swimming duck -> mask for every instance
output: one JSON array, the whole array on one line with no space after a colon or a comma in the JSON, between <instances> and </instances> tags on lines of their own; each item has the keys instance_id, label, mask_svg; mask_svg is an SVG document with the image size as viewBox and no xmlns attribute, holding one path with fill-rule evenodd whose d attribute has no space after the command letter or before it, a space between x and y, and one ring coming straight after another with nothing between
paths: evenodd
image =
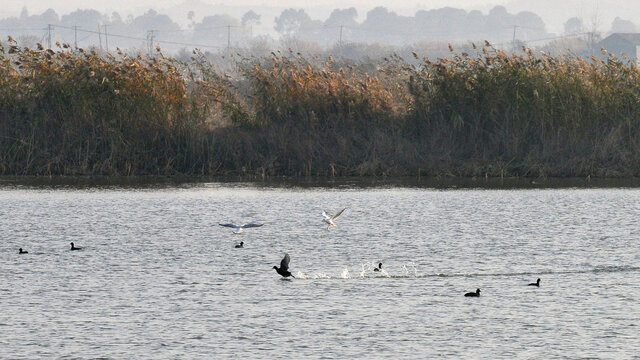
<instances>
[{"instance_id":1,"label":"swimming duck","mask_svg":"<svg viewBox=\"0 0 640 360\"><path fill-rule=\"evenodd\" d=\"M479 297L480 295L480 289L478 289L474 292L469 292L464 295L466 297Z\"/></svg>"}]
</instances>

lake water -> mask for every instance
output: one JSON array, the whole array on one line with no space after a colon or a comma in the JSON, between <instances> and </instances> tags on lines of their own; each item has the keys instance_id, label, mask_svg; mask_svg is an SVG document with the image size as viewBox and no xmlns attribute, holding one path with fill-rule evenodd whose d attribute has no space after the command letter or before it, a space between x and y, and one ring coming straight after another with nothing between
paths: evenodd
<instances>
[{"instance_id":1,"label":"lake water","mask_svg":"<svg viewBox=\"0 0 640 360\"><path fill-rule=\"evenodd\" d=\"M640 353L640 190L625 188L595 189L439 190L424 188L339 186L314 188L207 183L203 184L122 187L116 186L53 187L1 185L0 193L0 359L47 358L181 358L297 359L306 358L555 358L637 358ZM260 221L266 225L235 235L217 222ZM290 268L297 279L283 280L273 269L287 252L291 257ZM331 230L322 223L322 210L334 212L347 207ZM464 298L464 293L481 288L480 298ZM371 271L376 263L383 262L383 273ZM84 249L70 252L70 241ZM540 277L540 288L526 286ZM241 240L246 244L244 249L233 248ZM17 255L20 246L30 254Z\"/></svg>"}]
</instances>

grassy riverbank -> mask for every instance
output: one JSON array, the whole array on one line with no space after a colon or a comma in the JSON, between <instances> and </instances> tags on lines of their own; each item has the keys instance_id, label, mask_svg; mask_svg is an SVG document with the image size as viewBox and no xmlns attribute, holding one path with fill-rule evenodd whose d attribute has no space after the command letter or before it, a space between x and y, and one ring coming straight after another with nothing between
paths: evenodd
<instances>
[{"instance_id":1,"label":"grassy riverbank","mask_svg":"<svg viewBox=\"0 0 640 360\"><path fill-rule=\"evenodd\" d=\"M381 63L351 63L345 60L309 59L297 54L275 54L268 58L246 58L237 61L236 70L229 74L219 71L197 52L188 64L163 56L160 51L152 58L122 54L111 56L60 46L57 51L17 48L13 42L3 42L0 48L0 175L89 175L112 176L150 175L363 176L567 176L631 177L640 175L640 98L640 72L632 62L611 57L607 60L536 56L529 50L513 56L486 46L473 55L452 53L451 58L434 61L425 59L418 67L393 55Z\"/></svg>"}]
</instances>

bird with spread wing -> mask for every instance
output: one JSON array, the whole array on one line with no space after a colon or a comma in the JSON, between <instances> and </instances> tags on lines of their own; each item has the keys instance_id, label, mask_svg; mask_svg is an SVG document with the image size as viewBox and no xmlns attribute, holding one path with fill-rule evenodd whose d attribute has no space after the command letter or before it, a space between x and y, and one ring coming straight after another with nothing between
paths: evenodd
<instances>
[{"instance_id":1,"label":"bird with spread wing","mask_svg":"<svg viewBox=\"0 0 640 360\"><path fill-rule=\"evenodd\" d=\"M232 223L221 223L218 225L225 227L229 227L234 229L233 232L235 234L241 234L245 228L249 228L260 227L264 225L260 223L251 222L246 224L240 225L236 225Z\"/></svg>"},{"instance_id":2,"label":"bird with spread wing","mask_svg":"<svg viewBox=\"0 0 640 360\"><path fill-rule=\"evenodd\" d=\"M278 268L277 266L273 266L273 269L275 269L277 273L285 278L289 277L290 276L294 278L296 277L294 276L293 276L289 270L289 268L290 256L286 252L284 257L281 261L280 267Z\"/></svg>"},{"instance_id":3,"label":"bird with spread wing","mask_svg":"<svg viewBox=\"0 0 640 360\"><path fill-rule=\"evenodd\" d=\"M324 210L322 214L324 218L323 217L323 222L327 223L328 224L328 228L336 226L334 222L334 220L342 214L346 209L346 207L339 211L339 212L332 216L328 215Z\"/></svg>"}]
</instances>

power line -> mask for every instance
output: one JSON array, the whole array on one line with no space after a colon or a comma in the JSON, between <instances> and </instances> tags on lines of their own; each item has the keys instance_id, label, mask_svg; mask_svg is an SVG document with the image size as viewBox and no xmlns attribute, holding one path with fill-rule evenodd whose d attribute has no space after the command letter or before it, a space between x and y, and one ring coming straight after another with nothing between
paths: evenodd
<instances>
[{"instance_id":1,"label":"power line","mask_svg":"<svg viewBox=\"0 0 640 360\"><path fill-rule=\"evenodd\" d=\"M576 37L586 35L590 35L588 34L590 33L587 32L583 33L579 33L567 34L560 36L542 38L534 39L526 41L528 43L538 42L542 41L546 41L562 39L567 38ZM501 46L509 44L504 42L503 43L499 43L493 44L491 45L497 46Z\"/></svg>"},{"instance_id":2,"label":"power line","mask_svg":"<svg viewBox=\"0 0 640 360\"><path fill-rule=\"evenodd\" d=\"M108 36L118 38L142 41L147 43L149 54L153 54L153 44L159 44L176 45L193 47L231 50L231 28L240 28L232 24L216 28L227 28L227 42L226 47L224 46L206 44L164 40L156 38L156 34L161 31L155 30L149 30L145 38L119 34L107 33L107 25L104 25L105 46L108 52ZM99 44L102 48L102 30L99 25L98 31L83 29L78 26L70 26L48 24L46 29L20 29L23 30L46 30L44 37L48 38L47 39L48 48L52 48L53 39L53 31L57 28L72 30L74 31L74 46L78 46L77 32L83 32L89 34L97 34L99 37ZM346 25L338 25L334 26L330 26L303 28L301 30L339 29L339 44L343 46L344 40L344 29L357 30L367 32L379 33L381 31L376 29L358 28ZM554 40L585 35L590 35L586 32L584 33L577 33L560 36L547 37L528 40L525 42L529 43ZM513 25L514 33L510 44L515 44L515 31L521 25ZM501 42L492 45L496 46L503 46L510 43ZM434 32L420 32L425 35L434 35ZM6 28L3 30L19 30L19 28L12 29ZM445 33L441 33L447 35L452 35L452 33ZM81 40L87 39L90 35Z\"/></svg>"},{"instance_id":3,"label":"power line","mask_svg":"<svg viewBox=\"0 0 640 360\"><path fill-rule=\"evenodd\" d=\"M543 27L532 27L520 25L512 25L504 27L504 29L510 29L514 26L516 26L520 28L532 30L545 31L545 28Z\"/></svg>"},{"instance_id":4,"label":"power line","mask_svg":"<svg viewBox=\"0 0 640 360\"><path fill-rule=\"evenodd\" d=\"M185 32L191 32L204 31L221 29L230 27L233 28L243 28L243 26L233 25L228 24L230 25L223 25L210 27L200 28L187 29L167 30L159 30L160 33L166 33Z\"/></svg>"},{"instance_id":5,"label":"power line","mask_svg":"<svg viewBox=\"0 0 640 360\"><path fill-rule=\"evenodd\" d=\"M153 31L153 37L152 42L163 44L191 46L206 48L224 49L226 47L206 44L201 44L171 41L158 39L155 37L159 30L149 30L147 33L147 37L144 38L111 33L109 33L109 37L123 38L133 40L137 40L144 41L148 44L150 39L148 34ZM103 34L99 31L86 30L78 28L78 31L88 33L96 34L100 35ZM68 27L60 25L55 25L53 26L68 29L73 29L72 27Z\"/></svg>"},{"instance_id":6,"label":"power line","mask_svg":"<svg viewBox=\"0 0 640 360\"><path fill-rule=\"evenodd\" d=\"M89 38L95 35L93 34L89 34L84 37L78 40L80 42L84 41Z\"/></svg>"},{"instance_id":7,"label":"power line","mask_svg":"<svg viewBox=\"0 0 640 360\"><path fill-rule=\"evenodd\" d=\"M47 28L0 28L0 31L38 31L47 30Z\"/></svg>"}]
</instances>

